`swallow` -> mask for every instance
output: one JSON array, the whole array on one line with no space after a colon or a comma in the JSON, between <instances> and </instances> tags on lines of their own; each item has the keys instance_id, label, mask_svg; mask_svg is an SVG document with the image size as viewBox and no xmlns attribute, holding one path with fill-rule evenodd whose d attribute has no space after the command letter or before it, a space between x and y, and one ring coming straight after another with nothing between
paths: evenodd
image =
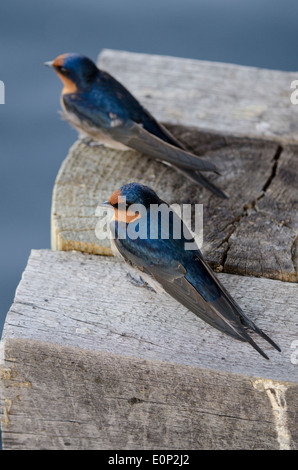
<instances>
[{"instance_id":1,"label":"swallow","mask_svg":"<svg viewBox=\"0 0 298 470\"><path fill-rule=\"evenodd\" d=\"M78 54L67 53L58 56L54 61L46 62L44 64L52 67L62 81L64 86L61 96L61 103L64 118L83 135L88 135L106 146L123 150L133 149L171 166L194 182L203 186L219 197L227 198L223 191L218 188L200 172L209 171L218 173L215 165L187 151L179 141L144 108L138 101L126 88L107 72L99 69L89 58Z\"/></svg>"},{"instance_id":2,"label":"swallow","mask_svg":"<svg viewBox=\"0 0 298 470\"><path fill-rule=\"evenodd\" d=\"M172 211L167 203L158 197L156 193L149 187L136 183L131 183L123 186L112 194L107 202L100 204L114 209L114 216L110 222L110 226L113 236L111 241L114 254L119 256L155 290L164 291L200 318L215 328L238 340L247 342L265 358L269 359L262 349L256 344L249 334L249 330L256 333L272 345L276 350L281 351L278 345L273 342L266 334L251 321L221 283L204 259L192 236L180 217ZM153 208L162 206L168 208L169 220L167 235L159 217L157 224L152 228L152 221L156 220L150 214ZM130 224L135 224L139 231L141 226L145 227L143 231L143 236L137 237L131 235L135 231L128 230ZM180 227L180 237L174 236L174 228ZM186 242L190 241L194 244L192 249L186 249Z\"/></svg>"}]
</instances>

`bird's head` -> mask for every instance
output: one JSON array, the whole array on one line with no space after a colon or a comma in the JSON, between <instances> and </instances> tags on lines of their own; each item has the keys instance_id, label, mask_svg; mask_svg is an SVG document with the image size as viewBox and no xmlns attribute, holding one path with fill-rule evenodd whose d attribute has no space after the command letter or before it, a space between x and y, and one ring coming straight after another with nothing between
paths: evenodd
<instances>
[{"instance_id":1,"label":"bird's head","mask_svg":"<svg viewBox=\"0 0 298 470\"><path fill-rule=\"evenodd\" d=\"M140 211L138 210L138 206L144 208L145 212L150 206L150 204L160 204L161 201L154 191L150 187L135 183L129 183L116 190L104 204L114 208L116 220L120 220L128 223L135 220L140 217Z\"/></svg>"},{"instance_id":2,"label":"bird's head","mask_svg":"<svg viewBox=\"0 0 298 470\"><path fill-rule=\"evenodd\" d=\"M55 71L64 84L63 94L68 93L75 93L79 91L85 91L92 84L98 73L98 69L94 63L88 58L82 55L71 53L67 53L58 56L55 60L45 63L45 65L53 67Z\"/></svg>"}]
</instances>

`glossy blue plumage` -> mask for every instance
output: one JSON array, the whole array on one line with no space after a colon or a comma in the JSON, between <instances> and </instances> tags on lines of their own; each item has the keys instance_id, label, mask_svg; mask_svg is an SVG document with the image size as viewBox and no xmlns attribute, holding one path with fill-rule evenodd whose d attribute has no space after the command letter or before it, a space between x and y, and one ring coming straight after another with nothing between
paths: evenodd
<instances>
[{"instance_id":1,"label":"glossy blue plumage","mask_svg":"<svg viewBox=\"0 0 298 470\"><path fill-rule=\"evenodd\" d=\"M110 146L112 141L117 149L117 144L134 149L151 157L172 165L182 175L187 177L191 180L204 186L219 197L226 198L227 196L200 172L207 171L217 171L215 165L210 162L192 154L184 149L182 144L149 113L133 96L129 91L108 73L98 69L90 59L77 54L66 54L60 56L53 62L53 66L60 77L67 85L62 95L62 100L66 118L73 126ZM75 87L68 87L71 82Z\"/></svg>"},{"instance_id":2,"label":"glossy blue plumage","mask_svg":"<svg viewBox=\"0 0 298 470\"><path fill-rule=\"evenodd\" d=\"M165 231L160 222L154 222L154 230L150 231L152 204L157 205L166 204L155 193L151 188L135 183L122 186L120 190L121 197L126 199L127 215L137 210L135 203L144 206L143 213L138 209L139 218L128 223L122 218L116 216L112 223L112 232L115 236L115 244L125 261L136 269L150 277L156 282L169 294L198 316L216 328L239 340L248 342L261 354L268 360L267 356L252 339L248 334L247 329L254 331L266 340L279 351L279 347L246 316L240 307L231 297L205 261L199 249L186 250L184 245L192 239L190 233L176 214L170 211L169 238L164 239ZM183 229L181 238L177 239L173 236L174 232L173 227L177 227L177 219ZM147 228L142 233L143 238L135 238L135 233L140 231L142 225ZM111 197L112 204L117 211L121 210Z\"/></svg>"},{"instance_id":3,"label":"glossy blue plumage","mask_svg":"<svg viewBox=\"0 0 298 470\"><path fill-rule=\"evenodd\" d=\"M157 225L152 226L149 204L165 204L165 202L155 196L150 199L151 194L151 190L146 188L146 192L142 198L131 198L130 195L132 191L131 186L135 187L135 185L127 185L123 188L129 187L129 191L122 190L122 194L126 196L130 204L144 204L148 209L146 213L146 223L142 224L142 218L130 223L130 230L127 229L127 223L116 220L112 222L112 230L116 237L121 239L121 247L137 257L141 258L144 266L162 265L168 269L176 269L179 263L188 268L185 277L196 289L200 289L200 292L206 301L214 300L221 295L220 290L214 282L209 273L205 268L198 260L198 256L202 256L199 248L196 251L184 249L187 242L194 241L189 232L180 219L181 231L188 234L188 239L183 236L179 239L173 237L173 218L177 221L178 217L171 211L169 211L169 231L169 238L164 239L165 233L161 227L161 216ZM130 237L130 232L139 233L141 238L134 238ZM136 184L136 192L138 193L141 186ZM143 224L145 229L141 230ZM133 200L137 201L132 203Z\"/></svg>"}]
</instances>

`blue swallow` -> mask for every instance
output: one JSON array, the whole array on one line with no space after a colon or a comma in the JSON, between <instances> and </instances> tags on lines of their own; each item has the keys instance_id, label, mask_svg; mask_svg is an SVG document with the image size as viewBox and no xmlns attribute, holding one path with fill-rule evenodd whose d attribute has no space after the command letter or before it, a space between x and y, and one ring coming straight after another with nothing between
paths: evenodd
<instances>
[{"instance_id":1,"label":"blue swallow","mask_svg":"<svg viewBox=\"0 0 298 470\"><path fill-rule=\"evenodd\" d=\"M64 85L61 98L61 103L64 113L64 118L81 133L86 134L109 147L121 149L133 149L172 166L178 171L193 181L202 185L221 198L227 198L227 196L201 173L205 171L217 172L215 165L185 150L182 144L143 107L131 94L127 89L108 73L97 68L95 64L88 58L81 55L68 53L60 55L53 61L44 63L53 67Z\"/></svg>"},{"instance_id":2,"label":"blue swallow","mask_svg":"<svg viewBox=\"0 0 298 470\"><path fill-rule=\"evenodd\" d=\"M123 186L112 194L108 201L103 203L104 207L111 206L114 210L114 216L111 222L112 240L113 250L119 255L135 270L156 290L162 289L200 318L219 330L238 340L247 342L265 358L269 358L249 335L248 330L255 332L267 341L276 349L280 351L279 347L261 330L250 320L220 282L204 259L197 245L192 250L186 249L187 243L194 240L181 218L171 210L168 204L159 198L151 188L137 183L131 183ZM162 224L161 217L154 219L150 213L154 208L162 206L168 208L169 219L167 235ZM180 237L174 236L174 231L180 225ZM141 230L143 225L143 235L136 238L135 233ZM135 224L133 230L129 230L130 224Z\"/></svg>"}]
</instances>

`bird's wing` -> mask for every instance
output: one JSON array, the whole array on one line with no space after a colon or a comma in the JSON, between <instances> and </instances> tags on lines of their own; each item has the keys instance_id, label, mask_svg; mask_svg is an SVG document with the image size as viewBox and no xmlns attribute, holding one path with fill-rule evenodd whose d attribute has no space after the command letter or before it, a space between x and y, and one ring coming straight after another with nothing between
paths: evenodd
<instances>
[{"instance_id":1,"label":"bird's wing","mask_svg":"<svg viewBox=\"0 0 298 470\"><path fill-rule=\"evenodd\" d=\"M141 125L132 120L126 120L113 113L109 113L97 108L95 113L94 108L79 97L75 97L67 94L63 96L63 102L68 113L64 113L64 118L72 123L73 116L77 117L87 125L87 127L92 128L92 134L96 136L96 128L100 136L100 140L104 139L102 133L105 133L111 138L125 145L157 159L168 163L174 166L176 170L193 181L202 185L219 197L223 198L227 198L226 194L204 176L197 171L216 171L215 165L201 158L186 151L178 140L165 128L152 117L149 112L142 109L139 118L144 119Z\"/></svg>"},{"instance_id":2,"label":"bird's wing","mask_svg":"<svg viewBox=\"0 0 298 470\"><path fill-rule=\"evenodd\" d=\"M213 171L217 172L217 168L214 164L166 142L147 131L140 125L130 120L120 125L113 126L109 129L109 133L113 139L125 145L151 157L186 169L202 171Z\"/></svg>"},{"instance_id":3,"label":"bird's wing","mask_svg":"<svg viewBox=\"0 0 298 470\"><path fill-rule=\"evenodd\" d=\"M162 140L167 143L186 151L182 143L165 128L162 124L155 120L147 110L143 117L142 123L144 128L149 132ZM181 166L179 167L176 163L175 168L176 170L184 175L194 182L199 184L206 188L214 194L219 197L223 198L228 199L228 196L205 176L200 173L201 172L186 169ZM220 143L221 147L227 144L221 138ZM218 145L217 141L215 145Z\"/></svg>"},{"instance_id":4,"label":"bird's wing","mask_svg":"<svg viewBox=\"0 0 298 470\"><path fill-rule=\"evenodd\" d=\"M198 171L213 171L217 172L216 166L212 163L188 152L182 148L169 143L163 140L149 132L140 125L131 121L125 125L124 132L122 126L117 126L110 130L110 134L118 141L132 148L157 159L171 164L179 172L186 176L191 180L202 185L218 197L229 199L226 194L202 174Z\"/></svg>"},{"instance_id":5,"label":"bird's wing","mask_svg":"<svg viewBox=\"0 0 298 470\"><path fill-rule=\"evenodd\" d=\"M71 113L75 115L78 119L84 122L88 125L95 128L97 127L101 129L109 129L111 125L116 125L115 117L111 117L108 112L104 112L96 107L96 110L93 105L85 99L79 95L69 94L64 94L62 97L64 107L66 111L64 114L65 119L68 120L67 113ZM122 120L119 119L118 125L122 124Z\"/></svg>"},{"instance_id":6,"label":"bird's wing","mask_svg":"<svg viewBox=\"0 0 298 470\"><path fill-rule=\"evenodd\" d=\"M220 282L210 267L203 258L200 252L198 252L197 257L198 261L201 262L210 275L215 284L220 288L225 298L233 308L235 312L239 317L240 322L248 328L257 333L273 346L276 350L280 351L279 346L249 319L238 304L232 297L222 284Z\"/></svg>"},{"instance_id":7,"label":"bird's wing","mask_svg":"<svg viewBox=\"0 0 298 470\"><path fill-rule=\"evenodd\" d=\"M202 174L200 172L186 169L179 167L175 166L176 170L177 171L188 177L188 178L196 183L198 183L210 191L217 196L224 199L229 199L229 197L219 188L207 178Z\"/></svg>"},{"instance_id":8,"label":"bird's wing","mask_svg":"<svg viewBox=\"0 0 298 470\"><path fill-rule=\"evenodd\" d=\"M202 262L202 267L206 280L200 280L200 287L188 277L187 268L177 261L168 265L161 262L150 264L150 262L144 262L144 258L126 249L120 240L116 240L116 244L120 252L126 261L134 267L151 276L161 285L163 289L175 299L207 323L219 330L239 340L248 342L264 357L268 360L268 357L259 346L255 343L246 330L245 326L257 333L265 339L278 350L280 351L279 347L248 318L215 276L210 268L200 256L197 258L196 262ZM203 297L203 291L209 295Z\"/></svg>"},{"instance_id":9,"label":"bird's wing","mask_svg":"<svg viewBox=\"0 0 298 470\"><path fill-rule=\"evenodd\" d=\"M96 111L91 104L86 105L85 100L67 94L63 96L63 102L68 113L72 113L89 126L93 128L93 133L96 128L100 129L100 133L105 132L110 138L151 157L185 169L203 171L212 171L217 172L217 168L214 164L165 141L146 130L142 125L137 123L132 120L120 117L115 113L109 113L96 107ZM67 120L67 112L65 116Z\"/></svg>"}]
</instances>

